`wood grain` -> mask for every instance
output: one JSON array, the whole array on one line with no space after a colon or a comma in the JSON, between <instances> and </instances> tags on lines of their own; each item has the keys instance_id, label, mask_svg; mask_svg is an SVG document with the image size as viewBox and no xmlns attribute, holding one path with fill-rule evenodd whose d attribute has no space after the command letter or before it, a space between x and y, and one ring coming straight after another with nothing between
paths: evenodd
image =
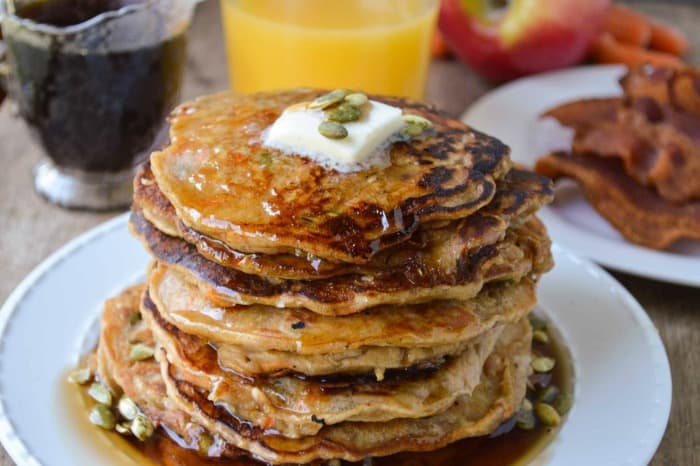
<instances>
[{"instance_id":1,"label":"wood grain","mask_svg":"<svg viewBox=\"0 0 700 466\"><path fill-rule=\"evenodd\" d=\"M0 284L0 302L4 300L25 275L44 258L71 238L111 217L117 213L98 214L63 210L46 203L32 192L32 168L38 160L39 152L22 123L14 117L11 102L7 102L0 110L0 222L3 228L0 237L0 270L4 274ZM665 436L651 464L655 466L691 466L700 464L700 384L697 377L700 372L700 289L669 285L627 275L614 273L641 303L654 321L666 346L671 363L674 385L672 414ZM200 6L192 30L186 80L183 95L184 99L227 88L224 54L216 2L208 1ZM489 85L456 61L437 61L431 67L427 99L456 117L473 101L489 89ZM635 2L634 6L674 25L691 35L691 55L687 58L693 63L700 64L700 7L676 2ZM0 450L0 466L15 464Z\"/></svg>"}]
</instances>

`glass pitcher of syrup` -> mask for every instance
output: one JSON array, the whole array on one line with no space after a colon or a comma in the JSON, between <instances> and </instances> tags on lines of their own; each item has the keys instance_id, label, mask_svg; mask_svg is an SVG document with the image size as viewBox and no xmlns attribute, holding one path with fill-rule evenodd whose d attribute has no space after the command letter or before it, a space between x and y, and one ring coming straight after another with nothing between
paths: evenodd
<instances>
[{"instance_id":1,"label":"glass pitcher of syrup","mask_svg":"<svg viewBox=\"0 0 700 466\"><path fill-rule=\"evenodd\" d=\"M169 111L177 104L185 66L187 33L196 0L0 0L0 21L6 58L0 65L0 81L47 157L36 167L34 180L36 191L52 202L66 207L95 210L111 209L127 206L131 203L131 182L136 165L146 157L155 145L164 143L163 127Z\"/></svg>"}]
</instances>

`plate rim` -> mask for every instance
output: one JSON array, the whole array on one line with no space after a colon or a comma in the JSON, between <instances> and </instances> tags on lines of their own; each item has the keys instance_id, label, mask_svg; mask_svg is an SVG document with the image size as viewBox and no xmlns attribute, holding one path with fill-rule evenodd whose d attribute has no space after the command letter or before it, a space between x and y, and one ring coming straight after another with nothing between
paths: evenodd
<instances>
[{"instance_id":1,"label":"plate rim","mask_svg":"<svg viewBox=\"0 0 700 466\"><path fill-rule=\"evenodd\" d=\"M642 306L630 292L607 271L589 259L578 255L566 247L554 242L551 248L566 256L571 261L582 268L587 275L596 280L602 280L608 294L620 298L624 303L625 312L634 317L652 349L660 353L661 361L663 392L669 396L664 396L661 416L664 422L658 424L652 436L656 445L648 454L647 462L655 455L667 428L672 402L672 375L665 345L654 325ZM22 301L34 288L56 265L69 258L76 251L89 244L95 239L108 234L115 230L126 227L129 213L127 212L105 222L83 233L66 243L36 266L14 289L0 308L0 353L5 346L4 337L12 318L18 310ZM0 387L0 441L10 457L19 466L46 466L29 449L17 432L5 409L5 400ZM571 330L558 326L565 335Z\"/></svg>"},{"instance_id":2,"label":"plate rim","mask_svg":"<svg viewBox=\"0 0 700 466\"><path fill-rule=\"evenodd\" d=\"M675 284L700 288L700 275L685 275L675 269L679 263L693 265L695 261L700 269L700 259L669 252L650 249L632 243L626 240L618 241L589 232L570 224L557 216L549 206L543 206L539 214L558 243L586 258L606 267L640 277ZM519 87L538 83L543 79L564 78L586 73L606 75L615 75L624 73L626 66L614 65L585 65L541 73L517 79L488 91L470 104L460 117L461 121L471 126L469 121L473 119L490 100L504 93L514 92ZM632 259L641 258L644 262L640 267L636 260L616 261L593 246L585 246L585 243L604 246L606 250L623 247L626 255ZM566 240L571 233L581 239L574 242ZM587 92L580 97L590 96ZM532 161L525 162L530 166ZM606 218L602 220L609 224Z\"/></svg>"},{"instance_id":3,"label":"plate rim","mask_svg":"<svg viewBox=\"0 0 700 466\"><path fill-rule=\"evenodd\" d=\"M639 327L643 332L647 342L658 342L651 347L652 352L657 352L660 359L661 366L658 368L664 373L661 382L665 386L661 389L668 395L662 400L661 417L662 422L648 430L653 431L653 435L649 434L656 446L646 454L643 464L648 464L654 457L665 435L670 417L673 400L673 376L665 344L656 326L644 308L629 290L608 271L592 260L577 254L569 248L553 241L552 246L553 251L557 250L584 270L586 274L604 282L608 285L607 293L623 301L625 307L637 321ZM552 319L565 340L567 335L570 330L558 324L556 314L552 317L552 313L548 312L548 317ZM577 361L574 360L574 376L578 377L579 370ZM574 382L574 390L576 394L579 389L579 385ZM553 270L546 274L551 274Z\"/></svg>"},{"instance_id":4,"label":"plate rim","mask_svg":"<svg viewBox=\"0 0 700 466\"><path fill-rule=\"evenodd\" d=\"M61 246L38 264L25 276L9 295L0 308L0 354L5 347L5 341L4 336L14 314L19 307L19 303L31 292L36 284L59 263L68 258L73 252L90 243L93 239L104 235L120 227L127 222L129 211L102 223L80 234ZM42 466L42 464L30 450L22 439L17 433L14 425L7 414L5 407L5 400L0 388L0 442L14 462L19 465Z\"/></svg>"}]
</instances>

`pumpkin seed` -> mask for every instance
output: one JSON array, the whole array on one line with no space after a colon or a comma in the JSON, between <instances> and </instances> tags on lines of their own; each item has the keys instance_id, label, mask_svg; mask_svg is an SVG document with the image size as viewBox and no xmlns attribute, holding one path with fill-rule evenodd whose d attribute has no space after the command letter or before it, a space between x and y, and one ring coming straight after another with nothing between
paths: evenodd
<instances>
[{"instance_id":1,"label":"pumpkin seed","mask_svg":"<svg viewBox=\"0 0 700 466\"><path fill-rule=\"evenodd\" d=\"M342 89L337 89L326 94L320 96L315 99L309 103L308 108L313 109L324 109L342 101L345 97L348 92Z\"/></svg>"},{"instance_id":2,"label":"pumpkin seed","mask_svg":"<svg viewBox=\"0 0 700 466\"><path fill-rule=\"evenodd\" d=\"M109 406L102 404L98 404L93 407L89 413L89 419L91 423L100 427L107 430L113 430L116 424L116 419L114 415Z\"/></svg>"},{"instance_id":3,"label":"pumpkin seed","mask_svg":"<svg viewBox=\"0 0 700 466\"><path fill-rule=\"evenodd\" d=\"M124 435L131 435L130 424L128 423L118 423L120 424L116 424L115 429L119 434Z\"/></svg>"},{"instance_id":4,"label":"pumpkin seed","mask_svg":"<svg viewBox=\"0 0 700 466\"><path fill-rule=\"evenodd\" d=\"M535 406L535 413L541 422L548 426L558 426L561 422L561 418L559 414L554 407L548 404L544 403L537 403Z\"/></svg>"},{"instance_id":5,"label":"pumpkin seed","mask_svg":"<svg viewBox=\"0 0 700 466\"><path fill-rule=\"evenodd\" d=\"M423 129L429 129L433 127L433 123L429 120L423 117L417 115L407 114L402 116L404 122L408 125L414 125L419 127Z\"/></svg>"},{"instance_id":6,"label":"pumpkin seed","mask_svg":"<svg viewBox=\"0 0 700 466\"><path fill-rule=\"evenodd\" d=\"M331 121L324 121L319 125L318 129L319 133L328 138L335 139L341 139L347 137L348 133L347 129L339 123Z\"/></svg>"},{"instance_id":7,"label":"pumpkin seed","mask_svg":"<svg viewBox=\"0 0 700 466\"><path fill-rule=\"evenodd\" d=\"M556 386L550 385L539 392L537 397L537 401L546 403L551 404L555 399L559 395L560 391Z\"/></svg>"},{"instance_id":8,"label":"pumpkin seed","mask_svg":"<svg viewBox=\"0 0 700 466\"><path fill-rule=\"evenodd\" d=\"M117 407L118 411L124 418L130 421L136 418L139 413L139 409L135 402L126 396L122 396L119 401Z\"/></svg>"},{"instance_id":9,"label":"pumpkin seed","mask_svg":"<svg viewBox=\"0 0 700 466\"><path fill-rule=\"evenodd\" d=\"M533 333L533 340L536 342L546 344L549 342L549 337L547 333L543 330L535 330Z\"/></svg>"},{"instance_id":10,"label":"pumpkin seed","mask_svg":"<svg viewBox=\"0 0 700 466\"><path fill-rule=\"evenodd\" d=\"M88 390L88 395L99 403L109 406L111 406L113 398L111 393L108 388L101 384L102 383L94 382Z\"/></svg>"},{"instance_id":11,"label":"pumpkin seed","mask_svg":"<svg viewBox=\"0 0 700 466\"><path fill-rule=\"evenodd\" d=\"M567 414L571 408L573 403L573 399L571 395L564 393L560 393L555 399L552 405L561 416L563 416Z\"/></svg>"},{"instance_id":12,"label":"pumpkin seed","mask_svg":"<svg viewBox=\"0 0 700 466\"><path fill-rule=\"evenodd\" d=\"M359 107L347 103L343 103L327 111L327 116L328 120L337 122L342 123L357 121L361 116L361 111Z\"/></svg>"},{"instance_id":13,"label":"pumpkin seed","mask_svg":"<svg viewBox=\"0 0 700 466\"><path fill-rule=\"evenodd\" d=\"M529 314L528 317L530 324L534 331L541 330L546 330L547 326L547 322L543 319L533 314Z\"/></svg>"},{"instance_id":14,"label":"pumpkin seed","mask_svg":"<svg viewBox=\"0 0 700 466\"><path fill-rule=\"evenodd\" d=\"M132 345L129 356L130 360L135 361L141 361L150 358L154 356L154 348L140 343Z\"/></svg>"},{"instance_id":15,"label":"pumpkin seed","mask_svg":"<svg viewBox=\"0 0 700 466\"><path fill-rule=\"evenodd\" d=\"M90 368L83 368L75 371L70 374L68 378L69 382L81 385L83 385L87 383L91 380L92 376Z\"/></svg>"},{"instance_id":16,"label":"pumpkin seed","mask_svg":"<svg viewBox=\"0 0 700 466\"><path fill-rule=\"evenodd\" d=\"M542 373L550 372L554 368L555 364L555 360L553 358L545 357L539 357L534 359L531 363L531 367L537 372Z\"/></svg>"},{"instance_id":17,"label":"pumpkin seed","mask_svg":"<svg viewBox=\"0 0 700 466\"><path fill-rule=\"evenodd\" d=\"M133 420L130 427L132 432L137 439L144 441L153 435L154 431L154 427L150 420L143 415L139 414Z\"/></svg>"},{"instance_id":18,"label":"pumpkin seed","mask_svg":"<svg viewBox=\"0 0 700 466\"><path fill-rule=\"evenodd\" d=\"M344 101L351 105L358 107L361 107L366 104L369 100L366 94L360 93L352 93L345 96Z\"/></svg>"},{"instance_id":19,"label":"pumpkin seed","mask_svg":"<svg viewBox=\"0 0 700 466\"><path fill-rule=\"evenodd\" d=\"M402 130L402 133L407 136L412 137L418 136L423 133L423 128L417 125L410 124L406 124Z\"/></svg>"},{"instance_id":20,"label":"pumpkin seed","mask_svg":"<svg viewBox=\"0 0 700 466\"><path fill-rule=\"evenodd\" d=\"M520 429L527 430L532 430L535 426L536 420L534 415L532 409L526 409L522 408L516 413L515 418L516 424Z\"/></svg>"}]
</instances>

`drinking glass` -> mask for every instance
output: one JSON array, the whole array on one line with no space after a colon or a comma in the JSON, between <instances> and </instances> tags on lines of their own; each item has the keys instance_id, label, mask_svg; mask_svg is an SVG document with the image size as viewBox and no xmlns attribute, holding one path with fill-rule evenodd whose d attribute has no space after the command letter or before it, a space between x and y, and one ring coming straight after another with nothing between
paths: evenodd
<instances>
[{"instance_id":1,"label":"drinking glass","mask_svg":"<svg viewBox=\"0 0 700 466\"><path fill-rule=\"evenodd\" d=\"M423 97L430 56L430 44L437 14L438 0L220 0L226 41L230 81L234 91L243 93L301 86L324 88L351 88L373 93L406 96L419 99Z\"/></svg>"},{"instance_id":2,"label":"drinking glass","mask_svg":"<svg viewBox=\"0 0 700 466\"><path fill-rule=\"evenodd\" d=\"M148 155L153 145L164 138L163 128L166 116L178 101L185 61L187 33L195 4L193 0L104 0L104 11L91 17L84 11L88 6L100 5L98 1L36 0L0 0L0 16L6 59L1 64L4 87L47 157L36 167L34 181L36 190L50 201L66 207L99 210L128 206L131 201L131 181L137 164ZM75 23L70 15L73 10L81 22Z\"/></svg>"}]
</instances>

